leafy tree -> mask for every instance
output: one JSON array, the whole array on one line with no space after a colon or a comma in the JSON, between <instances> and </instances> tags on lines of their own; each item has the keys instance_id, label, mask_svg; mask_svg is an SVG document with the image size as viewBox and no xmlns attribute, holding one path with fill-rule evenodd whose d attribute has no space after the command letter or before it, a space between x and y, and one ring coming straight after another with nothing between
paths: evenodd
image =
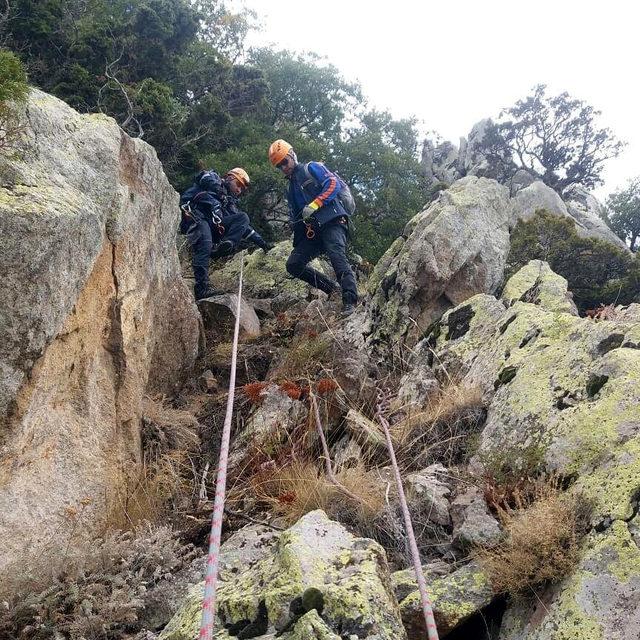
<instances>
[{"instance_id":1,"label":"leafy tree","mask_svg":"<svg viewBox=\"0 0 640 640\"><path fill-rule=\"evenodd\" d=\"M547 261L555 272L566 278L577 305L582 311L603 304L627 304L640 300L640 253L634 259L628 252L606 241L594 238L582 238L577 234L574 222L567 218L560 218L541 209L528 221L519 221L511 235L511 247L507 262L505 277L509 277L533 258Z\"/></svg>"},{"instance_id":2,"label":"leafy tree","mask_svg":"<svg viewBox=\"0 0 640 640\"><path fill-rule=\"evenodd\" d=\"M377 261L393 240L401 234L406 222L422 208L428 198L420 164L417 158L417 133L414 120L395 120L386 112L371 111L362 115L359 124L348 131L345 140L337 143L333 160L335 168L353 189L357 199L357 210L354 219L356 231L353 236L356 250L366 259L373 262Z\"/></svg>"},{"instance_id":3,"label":"leafy tree","mask_svg":"<svg viewBox=\"0 0 640 640\"><path fill-rule=\"evenodd\" d=\"M269 49L260 49L252 52L249 61L263 72L270 89L269 104L269 122L276 130L287 126L297 128L300 132L312 136L318 136L327 141L338 137L345 119L354 113L356 107L363 99L358 85L346 82L334 66L321 63L323 59L314 53L297 54L287 51L273 51Z\"/></svg>"},{"instance_id":4,"label":"leafy tree","mask_svg":"<svg viewBox=\"0 0 640 640\"><path fill-rule=\"evenodd\" d=\"M597 122L600 112L584 102L573 98L566 92L553 96L546 95L546 85L539 85L533 88L533 94L500 113L500 121L489 128L484 142L489 159L504 163L505 158L513 159L513 167L525 169L560 193L570 184L581 184L588 189L602 183L601 173L603 164L607 159L617 157L624 146L609 129L600 127Z\"/></svg>"},{"instance_id":5,"label":"leafy tree","mask_svg":"<svg viewBox=\"0 0 640 640\"><path fill-rule=\"evenodd\" d=\"M628 243L632 251L637 251L640 246L640 176L630 180L627 187L610 195L607 200L608 211L604 213L603 219L622 240Z\"/></svg>"}]
</instances>

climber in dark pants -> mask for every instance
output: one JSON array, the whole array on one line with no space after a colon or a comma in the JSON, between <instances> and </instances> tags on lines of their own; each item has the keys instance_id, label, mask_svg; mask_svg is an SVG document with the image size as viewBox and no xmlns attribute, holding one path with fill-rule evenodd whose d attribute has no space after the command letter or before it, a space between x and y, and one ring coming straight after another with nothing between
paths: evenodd
<instances>
[{"instance_id":1,"label":"climber in dark pants","mask_svg":"<svg viewBox=\"0 0 640 640\"><path fill-rule=\"evenodd\" d=\"M343 187L340 179L322 164L317 162L299 163L292 147L285 140L276 140L269 149L269 161L283 172L289 181L288 196L290 225L293 229L293 250L286 264L287 271L292 275L329 294L338 289L342 289L343 315L351 315L357 302L357 289L355 276L346 257L349 213L339 195ZM306 265L319 254L325 254L329 259L335 272L338 283Z\"/></svg>"},{"instance_id":2,"label":"climber in dark pants","mask_svg":"<svg viewBox=\"0 0 640 640\"><path fill-rule=\"evenodd\" d=\"M239 209L238 198L246 189L250 182L248 174L241 167L230 170L222 179L213 171L205 171L198 175L193 186L182 194L180 202L183 214L181 230L186 236L192 247L192 263L195 282L194 292L197 300L222 293L211 287L209 280L209 266L211 257L220 257L234 253L239 247L242 240L249 240L267 251L272 247L251 227L248 215Z\"/></svg>"}]
</instances>

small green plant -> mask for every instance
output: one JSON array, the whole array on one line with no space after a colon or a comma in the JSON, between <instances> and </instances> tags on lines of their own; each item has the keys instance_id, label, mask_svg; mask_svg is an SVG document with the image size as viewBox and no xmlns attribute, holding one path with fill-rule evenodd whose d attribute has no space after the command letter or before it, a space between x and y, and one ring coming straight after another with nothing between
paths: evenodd
<instances>
[{"instance_id":1,"label":"small green plant","mask_svg":"<svg viewBox=\"0 0 640 640\"><path fill-rule=\"evenodd\" d=\"M27 77L22 64L18 57L10 51L0 50L0 150L13 148L23 128L18 115L17 105L25 102L28 92Z\"/></svg>"}]
</instances>

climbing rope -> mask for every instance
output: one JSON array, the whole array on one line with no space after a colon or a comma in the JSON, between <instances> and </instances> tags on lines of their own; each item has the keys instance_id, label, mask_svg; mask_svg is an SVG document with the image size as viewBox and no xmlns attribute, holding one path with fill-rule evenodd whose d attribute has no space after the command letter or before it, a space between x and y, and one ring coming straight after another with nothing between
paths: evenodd
<instances>
[{"instance_id":1,"label":"climbing rope","mask_svg":"<svg viewBox=\"0 0 640 640\"><path fill-rule=\"evenodd\" d=\"M237 298L235 324L232 351L231 367L227 403L220 450L210 537L209 546L200 632L199 637L203 640L212 640L216 608L216 594L223 513L224 509L227 469L235 387L238 340L239 336L241 301L243 281L243 260L241 260Z\"/></svg>"},{"instance_id":2,"label":"climbing rope","mask_svg":"<svg viewBox=\"0 0 640 640\"><path fill-rule=\"evenodd\" d=\"M382 390L378 390L378 399L376 416L383 428L397 486L398 494L405 524L406 531L420 595L424 619L429 640L438 640L438 634L433 612L432 604L428 595L425 578L423 572L410 514L403 488L401 475L397 462L389 428L389 424L384 414L388 408L388 403L386 395Z\"/></svg>"}]
</instances>

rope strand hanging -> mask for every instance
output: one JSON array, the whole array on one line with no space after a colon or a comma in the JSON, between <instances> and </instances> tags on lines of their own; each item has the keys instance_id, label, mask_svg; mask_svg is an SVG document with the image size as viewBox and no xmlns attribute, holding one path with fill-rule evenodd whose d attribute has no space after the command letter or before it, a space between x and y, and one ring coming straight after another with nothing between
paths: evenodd
<instances>
[{"instance_id":1,"label":"rope strand hanging","mask_svg":"<svg viewBox=\"0 0 640 640\"><path fill-rule=\"evenodd\" d=\"M432 604L428 595L425 579L410 514L405 496L401 477L390 433L389 424L384 415L387 403L385 394L379 389L376 416L383 428L395 478L409 546L420 595L424 619L429 640L439 640L438 634L433 612Z\"/></svg>"},{"instance_id":2,"label":"rope strand hanging","mask_svg":"<svg viewBox=\"0 0 640 640\"><path fill-rule=\"evenodd\" d=\"M216 609L216 597L222 523L225 498L227 469L235 389L238 342L239 337L241 301L243 282L243 260L241 260L238 288L230 376L226 411L221 442L213 512L207 565L200 632L199 636L201 640L212 640Z\"/></svg>"}]
</instances>

